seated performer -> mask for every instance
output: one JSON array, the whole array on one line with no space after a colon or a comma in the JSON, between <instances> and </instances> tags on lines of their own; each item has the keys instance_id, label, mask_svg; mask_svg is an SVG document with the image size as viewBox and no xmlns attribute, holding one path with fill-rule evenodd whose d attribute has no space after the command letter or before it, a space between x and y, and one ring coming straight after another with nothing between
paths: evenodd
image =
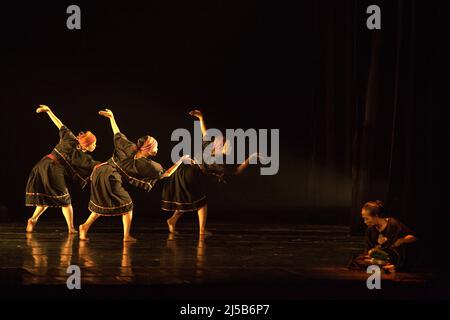
<instances>
[{"instance_id":1,"label":"seated performer","mask_svg":"<svg viewBox=\"0 0 450 320\"><path fill-rule=\"evenodd\" d=\"M60 140L52 152L40 160L34 167L30 173L26 187L26 206L36 206L35 210L26 227L26 232L33 232L35 226L40 216L45 212L48 207L56 207L61 208L66 221L69 233L76 233L73 223L73 209L71 203L71 197L68 190L66 182L66 178L72 178L80 182L82 187L86 185L93 169L99 162L95 161L87 152L93 152L96 147L96 136L89 131L80 133L77 137L55 116L48 106L41 105L35 112L40 113L45 112L50 118L59 130Z\"/></svg>"},{"instance_id":2,"label":"seated performer","mask_svg":"<svg viewBox=\"0 0 450 320\"><path fill-rule=\"evenodd\" d=\"M115 148L113 156L106 162L96 166L91 176L91 195L89 205L90 215L86 222L79 226L80 236L80 240L88 240L87 235L89 229L96 219L101 216L122 216L123 228L124 236L122 241L136 241L136 239L130 236L130 230L133 212L133 202L129 194L123 186L123 180L134 186L150 191L158 179L164 178L170 176L177 168L186 156L182 158L169 169L165 172L160 164L149 159L149 157L156 155L158 150L158 143L153 137L149 136L141 137L136 144L128 140L124 134L120 132L113 114L111 110L106 109L105 111L100 111L99 114L110 119L111 126L114 134L114 146Z\"/></svg>"},{"instance_id":3,"label":"seated performer","mask_svg":"<svg viewBox=\"0 0 450 320\"><path fill-rule=\"evenodd\" d=\"M259 153L254 153L241 164L237 166L232 165L215 163L206 159L202 161L197 161L193 160L190 165L183 163L178 169L173 176L165 180L163 186L161 208L165 211L174 211L173 215L167 220L168 227L170 233L176 233L175 227L178 220L185 212L197 211L199 224L199 235L206 235L211 233L206 229L207 209L207 204L205 190L205 178L209 176L216 176L220 182L224 182L224 176L241 174L248 166L252 157L260 157ZM227 155L229 148L229 141L224 141L223 137L217 137L212 142L203 140L203 150L210 144L212 144L211 153L211 157L217 154ZM203 115L199 110L193 110L189 114L199 119L203 138L205 137L207 131ZM204 157L202 152L201 157Z\"/></svg>"},{"instance_id":4,"label":"seated performer","mask_svg":"<svg viewBox=\"0 0 450 320\"><path fill-rule=\"evenodd\" d=\"M403 270L407 270L412 266L416 259L417 253L414 243L418 240L414 231L413 231L397 219L390 217L384 217L384 205L382 201L377 200L365 203L362 209L361 214L364 222L368 227L366 231L366 243L367 247L365 253L355 258L350 265L350 269L355 269L366 268L370 265L378 265L382 267L387 271Z\"/></svg>"}]
</instances>

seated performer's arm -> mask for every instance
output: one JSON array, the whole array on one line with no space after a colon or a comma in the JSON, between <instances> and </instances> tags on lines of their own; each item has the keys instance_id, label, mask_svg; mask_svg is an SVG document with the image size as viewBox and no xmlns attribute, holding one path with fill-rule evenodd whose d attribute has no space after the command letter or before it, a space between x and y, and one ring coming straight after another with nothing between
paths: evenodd
<instances>
[{"instance_id":1,"label":"seated performer's arm","mask_svg":"<svg viewBox=\"0 0 450 320\"><path fill-rule=\"evenodd\" d=\"M36 113L40 113L45 112L49 116L52 121L57 127L60 130L63 125L63 124L60 120L60 119L56 117L49 107L45 105L40 105L40 107L36 109Z\"/></svg>"},{"instance_id":2,"label":"seated performer's arm","mask_svg":"<svg viewBox=\"0 0 450 320\"><path fill-rule=\"evenodd\" d=\"M411 229L400 221L396 219L392 218L391 222L395 227L395 232L393 233L394 243L390 245L390 248L396 248L403 245L407 245L416 242L418 239L416 235L416 232Z\"/></svg>"},{"instance_id":3,"label":"seated performer's arm","mask_svg":"<svg viewBox=\"0 0 450 320\"><path fill-rule=\"evenodd\" d=\"M392 246L393 248L398 247L404 244L408 244L416 242L417 240L416 236L412 235L406 235L405 237L397 239L395 243Z\"/></svg>"}]
</instances>

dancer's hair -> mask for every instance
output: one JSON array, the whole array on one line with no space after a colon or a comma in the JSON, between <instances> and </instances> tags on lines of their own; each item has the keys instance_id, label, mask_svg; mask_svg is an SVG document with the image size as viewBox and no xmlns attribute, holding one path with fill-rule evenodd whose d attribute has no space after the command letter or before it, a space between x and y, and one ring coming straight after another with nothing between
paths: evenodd
<instances>
[{"instance_id":1,"label":"dancer's hair","mask_svg":"<svg viewBox=\"0 0 450 320\"><path fill-rule=\"evenodd\" d=\"M377 216L379 217L383 217L385 213L385 207L383 202L379 200L373 200L375 201L370 201L365 203L362 209L369 213L369 215L373 217Z\"/></svg>"}]
</instances>

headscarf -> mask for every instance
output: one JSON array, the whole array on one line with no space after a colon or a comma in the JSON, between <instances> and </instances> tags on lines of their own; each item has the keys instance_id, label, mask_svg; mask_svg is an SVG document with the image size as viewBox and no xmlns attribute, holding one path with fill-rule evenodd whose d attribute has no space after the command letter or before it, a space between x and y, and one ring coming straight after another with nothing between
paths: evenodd
<instances>
[{"instance_id":1,"label":"headscarf","mask_svg":"<svg viewBox=\"0 0 450 320\"><path fill-rule=\"evenodd\" d=\"M154 138L150 136L148 136L146 140L142 146L137 149L140 151L149 151L153 149L157 144L157 140Z\"/></svg>"},{"instance_id":2,"label":"headscarf","mask_svg":"<svg viewBox=\"0 0 450 320\"><path fill-rule=\"evenodd\" d=\"M86 132L81 132L77 137L77 139L81 147L85 149L90 147L90 146L96 142L96 137L92 132L88 131Z\"/></svg>"}]
</instances>

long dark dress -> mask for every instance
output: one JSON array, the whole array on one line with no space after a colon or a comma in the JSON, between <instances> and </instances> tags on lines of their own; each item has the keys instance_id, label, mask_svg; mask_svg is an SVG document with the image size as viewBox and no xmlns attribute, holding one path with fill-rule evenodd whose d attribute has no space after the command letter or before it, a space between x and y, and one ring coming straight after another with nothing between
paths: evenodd
<instances>
[{"instance_id":1,"label":"long dark dress","mask_svg":"<svg viewBox=\"0 0 450 320\"><path fill-rule=\"evenodd\" d=\"M89 177L93 169L99 162L94 160L90 155L78 149L78 142L75 136L66 126L62 126L59 132L60 136L60 140L51 153L40 160L33 168L29 176L26 187L26 206L64 207L71 204L71 198L66 184L68 177L77 181L84 187L89 181Z\"/></svg>"},{"instance_id":2,"label":"long dark dress","mask_svg":"<svg viewBox=\"0 0 450 320\"><path fill-rule=\"evenodd\" d=\"M224 181L222 177L232 175L235 171L236 167L233 165L212 163L208 165L207 161L203 161L202 164L188 164L182 163L174 173L169 177L164 179L162 194L161 207L164 211L176 211L184 212L195 211L203 207L207 202L207 190L208 180L212 177L219 181ZM203 150L207 147L210 142L203 141Z\"/></svg>"},{"instance_id":3,"label":"long dark dress","mask_svg":"<svg viewBox=\"0 0 450 320\"><path fill-rule=\"evenodd\" d=\"M377 247L387 253L389 258L389 263L393 264L396 268L396 270L408 270L413 266L417 259L417 243L408 244L404 244L398 247L394 248L391 246L399 239L409 235L417 236L415 232L398 220L394 218L387 218L388 222L386 228L382 231L380 231L374 226L367 228L365 237L366 245L366 252L363 254L356 257L351 263L350 268L366 268L370 263L365 262L367 259L367 253L372 249Z\"/></svg>"},{"instance_id":4,"label":"long dark dress","mask_svg":"<svg viewBox=\"0 0 450 320\"><path fill-rule=\"evenodd\" d=\"M135 159L137 148L135 144L127 139L125 135L121 133L114 134L114 144L115 148L113 156L108 161L97 166L94 170L91 176L91 195L89 205L89 211L102 215L109 216L123 215L129 212L133 209L133 201L129 194L123 186L123 180L134 186L145 190L150 191L156 182L164 172L162 166L158 163L146 158Z\"/></svg>"}]
</instances>

